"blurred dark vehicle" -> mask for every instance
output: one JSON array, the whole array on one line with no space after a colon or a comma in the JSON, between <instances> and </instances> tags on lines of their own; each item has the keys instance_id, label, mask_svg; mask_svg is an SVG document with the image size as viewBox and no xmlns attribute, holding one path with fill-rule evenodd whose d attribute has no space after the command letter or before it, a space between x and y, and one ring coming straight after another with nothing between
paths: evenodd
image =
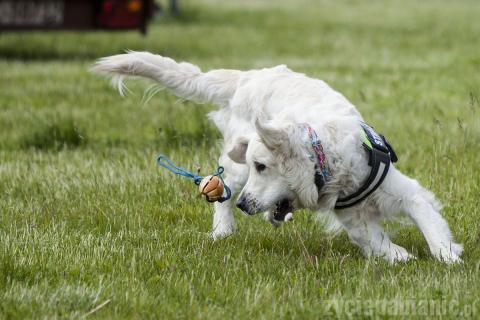
<instances>
[{"instance_id":1,"label":"blurred dark vehicle","mask_svg":"<svg viewBox=\"0 0 480 320\"><path fill-rule=\"evenodd\" d=\"M155 8L154 0L0 0L0 31L42 30L118 30L137 29L146 34L148 23L153 16Z\"/></svg>"}]
</instances>

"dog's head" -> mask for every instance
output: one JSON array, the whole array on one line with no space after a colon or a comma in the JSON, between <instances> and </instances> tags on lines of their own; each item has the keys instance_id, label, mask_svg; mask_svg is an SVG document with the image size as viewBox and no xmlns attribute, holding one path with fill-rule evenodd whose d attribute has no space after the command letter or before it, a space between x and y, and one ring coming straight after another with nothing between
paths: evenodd
<instances>
[{"instance_id":1,"label":"dog's head","mask_svg":"<svg viewBox=\"0 0 480 320\"><path fill-rule=\"evenodd\" d=\"M314 181L315 171L315 163L308 158L312 151L304 128L294 123L286 122L270 122L262 123L256 120L256 134L248 138L244 137L238 139L234 147L228 154L233 161L249 165L249 176L247 182L237 200L237 206L246 213L251 215L269 210L284 214L300 208L313 208L318 200L318 192Z\"/></svg>"}]
</instances>

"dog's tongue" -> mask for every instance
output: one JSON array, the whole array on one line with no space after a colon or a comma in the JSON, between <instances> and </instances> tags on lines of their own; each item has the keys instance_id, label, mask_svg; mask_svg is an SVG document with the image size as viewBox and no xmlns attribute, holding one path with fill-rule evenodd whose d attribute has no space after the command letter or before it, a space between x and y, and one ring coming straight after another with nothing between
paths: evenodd
<instances>
[{"instance_id":1,"label":"dog's tongue","mask_svg":"<svg viewBox=\"0 0 480 320\"><path fill-rule=\"evenodd\" d=\"M289 200L286 199L281 201L276 204L276 209L274 213L274 219L278 221L287 221L292 220L293 216L292 213L293 209L291 205Z\"/></svg>"}]
</instances>

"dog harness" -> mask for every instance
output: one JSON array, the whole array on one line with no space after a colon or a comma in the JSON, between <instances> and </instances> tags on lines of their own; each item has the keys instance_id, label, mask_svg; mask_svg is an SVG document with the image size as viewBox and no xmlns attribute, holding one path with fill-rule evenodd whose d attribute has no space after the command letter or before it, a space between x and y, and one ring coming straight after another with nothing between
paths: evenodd
<instances>
[{"instance_id":1,"label":"dog harness","mask_svg":"<svg viewBox=\"0 0 480 320\"><path fill-rule=\"evenodd\" d=\"M379 187L385 178L390 166L390 162L396 162L398 159L394 150L383 135L377 134L372 127L363 122L361 123L362 131L362 144L369 156L368 164L371 168L370 173L364 184L354 193L338 199L335 205L335 209L344 209L355 205L362 201ZM314 180L317 187L320 190L330 178L330 170L329 170L322 144L314 130L307 124L305 125L315 156L310 158L316 161L316 171Z\"/></svg>"}]
</instances>

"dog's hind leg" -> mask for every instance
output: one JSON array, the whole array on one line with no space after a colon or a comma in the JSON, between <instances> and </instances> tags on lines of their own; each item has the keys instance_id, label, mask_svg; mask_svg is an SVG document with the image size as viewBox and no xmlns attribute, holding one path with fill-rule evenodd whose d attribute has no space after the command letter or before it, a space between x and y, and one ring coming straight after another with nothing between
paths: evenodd
<instances>
[{"instance_id":1,"label":"dog's hind leg","mask_svg":"<svg viewBox=\"0 0 480 320\"><path fill-rule=\"evenodd\" d=\"M346 229L351 241L360 247L366 257L374 256L383 258L390 263L394 263L408 260L415 257L408 253L406 249L393 243L378 221L380 215L376 208L361 208L353 207L353 208L338 210L336 213L339 220Z\"/></svg>"},{"instance_id":2,"label":"dog's hind leg","mask_svg":"<svg viewBox=\"0 0 480 320\"><path fill-rule=\"evenodd\" d=\"M404 175L392 167L387 176L380 189L375 195L377 203L383 211L391 213L399 212L403 212L410 217L422 232L429 246L431 252L438 260L449 263L461 262L460 255L463 250L463 245L454 242L451 232L447 223L440 213L441 205L435 198L433 194L424 188L415 180Z\"/></svg>"},{"instance_id":3,"label":"dog's hind leg","mask_svg":"<svg viewBox=\"0 0 480 320\"><path fill-rule=\"evenodd\" d=\"M213 225L212 238L216 239L223 238L232 234L235 230L236 226L233 212L235 199L234 198L241 190L245 184L248 177L248 168L246 165L233 162L228 156L224 155L220 158L219 163L225 168L225 176L224 180L227 186L228 185L232 192L231 198L221 203L217 202L214 203L215 211L213 221Z\"/></svg>"}]
</instances>

